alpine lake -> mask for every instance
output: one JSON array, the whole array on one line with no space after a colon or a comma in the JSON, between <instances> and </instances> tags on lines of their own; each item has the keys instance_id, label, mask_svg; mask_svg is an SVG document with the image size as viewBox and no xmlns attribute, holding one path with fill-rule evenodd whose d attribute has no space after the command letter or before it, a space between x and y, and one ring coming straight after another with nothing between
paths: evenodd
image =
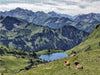
<instances>
[{"instance_id":1,"label":"alpine lake","mask_svg":"<svg viewBox=\"0 0 100 75\"><path fill-rule=\"evenodd\" d=\"M54 53L42 55L38 57L38 58L43 60L49 62L57 60L64 58L68 56L65 52L56 52L58 53Z\"/></svg>"}]
</instances>

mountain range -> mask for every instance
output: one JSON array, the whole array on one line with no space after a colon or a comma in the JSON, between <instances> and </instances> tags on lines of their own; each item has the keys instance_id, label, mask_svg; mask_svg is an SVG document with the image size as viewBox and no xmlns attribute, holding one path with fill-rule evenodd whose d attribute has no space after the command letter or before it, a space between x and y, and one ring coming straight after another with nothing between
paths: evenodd
<instances>
[{"instance_id":1,"label":"mountain range","mask_svg":"<svg viewBox=\"0 0 100 75\"><path fill-rule=\"evenodd\" d=\"M69 49L77 45L83 40L86 35L88 35L88 33L83 31L79 30L76 28L72 26L64 26L60 28L56 29L52 29L48 27L45 27L37 25L33 23L28 23L28 22L18 18L12 17L6 16L8 17L1 17L0 22L0 43L9 47L13 48L26 50L31 51L38 51L46 49L65 49L63 50Z\"/></svg>"},{"instance_id":2,"label":"mountain range","mask_svg":"<svg viewBox=\"0 0 100 75\"><path fill-rule=\"evenodd\" d=\"M100 14L98 13L94 13L84 14L80 15L72 16L65 14L59 14L53 11L51 12L46 13L42 11L33 12L33 11L25 9L19 8L15 8L17 9L9 10L11 11L0 12L0 16L1 15L4 17L10 16L12 17L16 17L27 21L28 22L43 26L47 26L53 29L58 29L66 25L66 26L70 25L76 27L77 29L82 30L89 33L93 31L93 30L96 26L97 25L100 23Z\"/></svg>"},{"instance_id":3,"label":"mountain range","mask_svg":"<svg viewBox=\"0 0 100 75\"><path fill-rule=\"evenodd\" d=\"M20 49L28 50L28 51L32 50L33 51L37 51L47 49L69 49L79 44L84 38L88 33L92 32L92 31L100 22L100 14L94 13L85 14L74 16L74 20L72 16L64 14L59 14L53 11L51 12L46 13L42 11L33 12L33 11L25 9L19 8L15 8L17 9L9 10L11 11L0 12L0 33L0 42L4 45L15 48ZM49 36L50 35L52 36Z\"/></svg>"},{"instance_id":4,"label":"mountain range","mask_svg":"<svg viewBox=\"0 0 100 75\"><path fill-rule=\"evenodd\" d=\"M77 17L75 19L76 22L82 22L80 21L87 23L100 22L100 14L98 13L89 13L91 14L86 14L80 15Z\"/></svg>"}]
</instances>

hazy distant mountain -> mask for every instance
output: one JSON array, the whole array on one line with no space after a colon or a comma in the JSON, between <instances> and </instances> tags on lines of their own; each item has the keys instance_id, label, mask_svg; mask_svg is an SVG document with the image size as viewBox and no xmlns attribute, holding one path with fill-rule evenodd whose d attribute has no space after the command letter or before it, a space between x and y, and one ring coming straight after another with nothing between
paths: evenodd
<instances>
[{"instance_id":1,"label":"hazy distant mountain","mask_svg":"<svg viewBox=\"0 0 100 75\"><path fill-rule=\"evenodd\" d=\"M80 16L76 17L75 21L78 22L82 22L80 21L87 23L100 22L100 14L98 13L99 14L95 13L91 13L87 14L79 15Z\"/></svg>"},{"instance_id":2,"label":"hazy distant mountain","mask_svg":"<svg viewBox=\"0 0 100 75\"><path fill-rule=\"evenodd\" d=\"M54 17L60 17L58 18L65 17L71 19L73 19L73 17L69 15L65 14L58 14L53 11L52 12L48 12L49 16Z\"/></svg>"},{"instance_id":3,"label":"hazy distant mountain","mask_svg":"<svg viewBox=\"0 0 100 75\"><path fill-rule=\"evenodd\" d=\"M9 16L16 17L26 20L30 22L33 22L35 18L36 20L38 17L38 19L42 18L45 19L43 18L53 17L57 17L62 18L60 17L72 18L72 16L65 14L58 14L55 12L54 11L46 13L42 11L39 11L35 12L25 9L19 8L14 9L9 11L1 12L0 13L1 14L4 16ZM37 20L37 22L38 22L38 21Z\"/></svg>"},{"instance_id":4,"label":"hazy distant mountain","mask_svg":"<svg viewBox=\"0 0 100 75\"><path fill-rule=\"evenodd\" d=\"M52 28L56 28L54 29L61 27L65 25L69 25L69 22L67 21L72 21L66 17L71 17L71 16L63 14L58 14L54 12L45 13L42 11L33 12L29 10L18 8L16 8L16 9L8 11L2 12L0 14L2 14L4 17L9 16L20 18L25 20L29 22L32 22L39 25L48 26Z\"/></svg>"},{"instance_id":5,"label":"hazy distant mountain","mask_svg":"<svg viewBox=\"0 0 100 75\"><path fill-rule=\"evenodd\" d=\"M25 20L29 22L32 22L32 19L36 16L34 12L31 11L26 9L17 8L9 11L1 12L0 14L5 17L8 16L20 18Z\"/></svg>"},{"instance_id":6,"label":"hazy distant mountain","mask_svg":"<svg viewBox=\"0 0 100 75\"><path fill-rule=\"evenodd\" d=\"M34 12L29 10L18 8L8 11L2 12L0 12L0 15L5 16L3 17L9 16L16 17L27 21L31 23L31 22L36 24L39 25L43 26L47 26L54 29L57 29L66 25L67 26L69 26L70 25L75 27L79 29L80 30L82 30L86 32L90 32L88 33L92 32L92 31L95 27L96 25L100 23L100 14L93 13L80 15L73 16L73 17L69 15L65 14L59 14L54 12L54 11L46 13L42 11L40 11Z\"/></svg>"},{"instance_id":7,"label":"hazy distant mountain","mask_svg":"<svg viewBox=\"0 0 100 75\"><path fill-rule=\"evenodd\" d=\"M47 49L69 49L79 44L87 34L86 32L79 30L72 26L65 26L58 29L52 29L48 27L43 27L38 25L32 24L34 23L29 23L23 20L17 18L11 17L7 16L9 17L6 17L0 20L0 43L9 47L17 48L19 49L28 50L37 51Z\"/></svg>"},{"instance_id":8,"label":"hazy distant mountain","mask_svg":"<svg viewBox=\"0 0 100 75\"><path fill-rule=\"evenodd\" d=\"M70 23L74 22L68 18L62 17L61 18L55 17L51 17L47 19L46 19L42 25L45 26L47 26L54 29L57 29L66 25L68 26L72 24Z\"/></svg>"}]
</instances>

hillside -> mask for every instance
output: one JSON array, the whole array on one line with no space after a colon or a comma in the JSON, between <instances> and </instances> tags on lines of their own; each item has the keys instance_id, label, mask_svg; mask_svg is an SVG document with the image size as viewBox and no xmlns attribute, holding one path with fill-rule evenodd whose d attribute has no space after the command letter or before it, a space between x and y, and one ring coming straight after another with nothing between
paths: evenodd
<instances>
[{"instance_id":1,"label":"hillside","mask_svg":"<svg viewBox=\"0 0 100 75\"><path fill-rule=\"evenodd\" d=\"M72 75L99 75L100 73L100 65L99 67L100 63L100 25L98 25L90 35L79 45L68 51L66 51L66 52L69 56L63 59L51 62L43 65L39 65L37 68L33 68L27 71L22 72L17 75L67 75L65 74ZM74 62L76 61L80 62L83 66L83 69L75 69L75 65ZM67 60L72 64L69 66L64 66L64 61ZM76 56L71 57L70 55L72 51L76 51L77 52Z\"/></svg>"},{"instance_id":2,"label":"hillside","mask_svg":"<svg viewBox=\"0 0 100 75\"><path fill-rule=\"evenodd\" d=\"M45 62L39 59L37 59L38 53L37 51L37 55L35 52L30 52L23 50L18 50L13 48L9 48L5 46L0 44L0 75L1 75L2 72L4 75L6 74L7 75L11 75L12 73L12 75L21 72L19 71L28 70L30 67L31 69L31 66L37 65L41 63L45 63Z\"/></svg>"},{"instance_id":3,"label":"hillside","mask_svg":"<svg viewBox=\"0 0 100 75\"><path fill-rule=\"evenodd\" d=\"M38 55L39 56L43 54L46 54L56 52L63 52L63 50L50 50L50 52L47 51L49 50L38 51L40 52L27 51L18 49L10 48L9 48L5 46L0 44L0 75L4 74L5 75L14 75L22 71L27 70L31 68L33 67L31 66L38 66L36 65L41 64L45 63L43 64L48 63L42 60L38 59Z\"/></svg>"},{"instance_id":4,"label":"hillside","mask_svg":"<svg viewBox=\"0 0 100 75\"><path fill-rule=\"evenodd\" d=\"M58 29L52 29L48 27L44 27L31 23L29 23L25 21L18 18L12 17L6 16L8 17L2 18L1 17L0 24L0 43L7 46L8 47L16 48L17 49L21 49L29 51L38 51L48 49L67 49L67 50L79 44L84 38L88 33L87 33L83 31L79 30L76 28L72 26L64 26Z\"/></svg>"},{"instance_id":5,"label":"hillside","mask_svg":"<svg viewBox=\"0 0 100 75\"><path fill-rule=\"evenodd\" d=\"M79 52L86 51L91 50L89 51L93 50L100 49L100 25L98 25L88 37L86 37L82 43L75 47L70 50L67 51L67 54L70 54L71 52L71 51L75 50L73 51Z\"/></svg>"}]
</instances>

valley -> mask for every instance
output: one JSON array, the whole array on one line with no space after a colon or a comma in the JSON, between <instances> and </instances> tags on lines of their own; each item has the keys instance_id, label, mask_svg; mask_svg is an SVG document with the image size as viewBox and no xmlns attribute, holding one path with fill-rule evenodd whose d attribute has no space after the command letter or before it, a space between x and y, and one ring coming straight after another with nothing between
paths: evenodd
<instances>
[{"instance_id":1,"label":"valley","mask_svg":"<svg viewBox=\"0 0 100 75\"><path fill-rule=\"evenodd\" d=\"M100 14L98 13L91 13L78 15L72 16L67 14L63 14L57 13L53 11L47 13L43 11L39 11L35 12L27 9L23 9L18 7L14 9L7 11L0 11L0 75L67 75L65 74L72 75L99 75L100 71L100 66L99 68L100 62ZM80 69L76 69L75 62L80 62L84 68ZM65 67L65 61L69 61L69 65ZM74 51L75 55L72 55Z\"/></svg>"}]
</instances>

